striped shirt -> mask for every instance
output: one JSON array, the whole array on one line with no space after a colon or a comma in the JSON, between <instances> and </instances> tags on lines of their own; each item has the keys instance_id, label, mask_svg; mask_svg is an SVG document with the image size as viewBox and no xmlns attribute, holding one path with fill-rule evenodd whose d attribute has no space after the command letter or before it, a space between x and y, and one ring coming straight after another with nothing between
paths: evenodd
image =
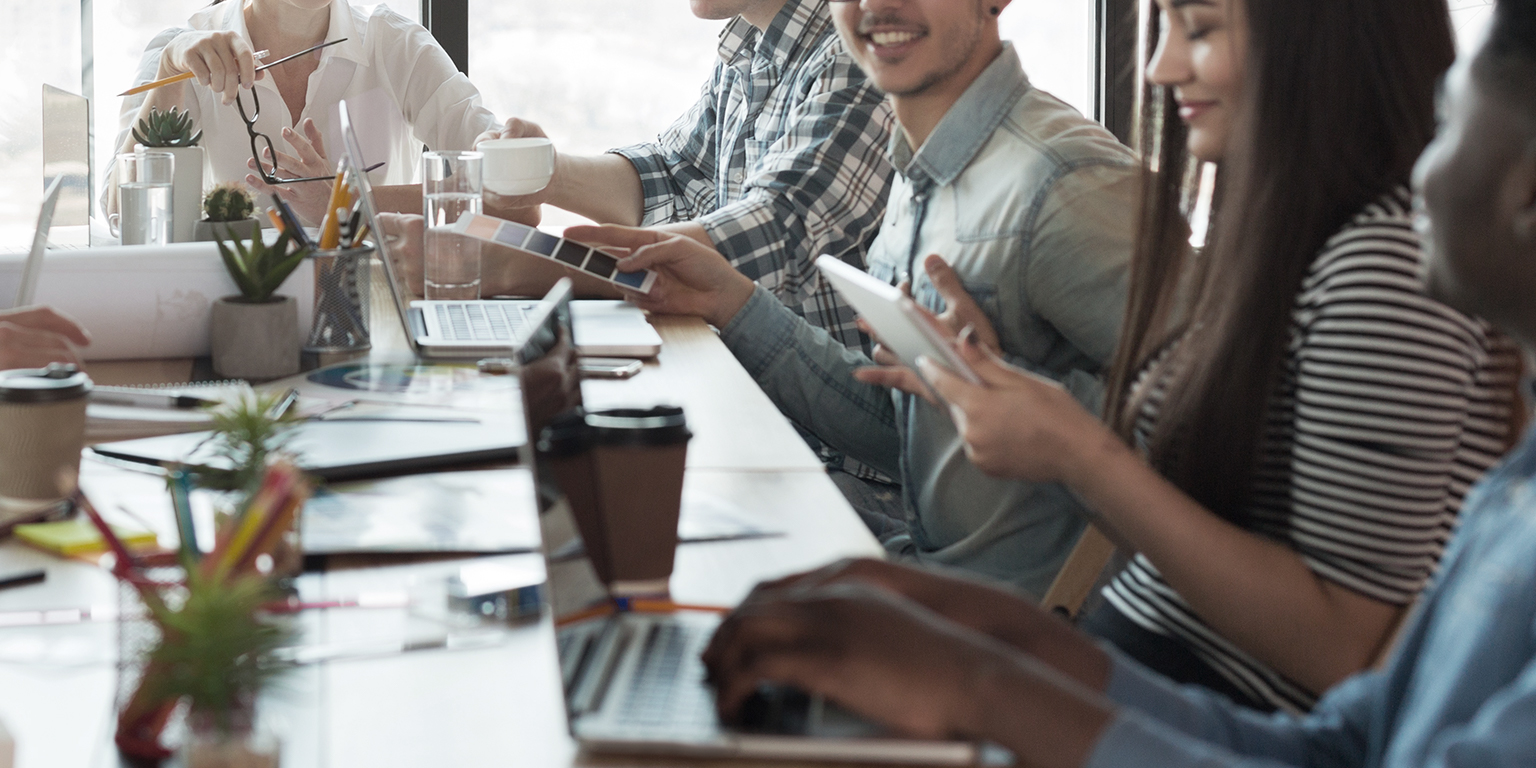
<instances>
[{"instance_id":1,"label":"striped shirt","mask_svg":"<svg viewBox=\"0 0 1536 768\"><path fill-rule=\"evenodd\" d=\"M1373 203L1330 240L1308 271L1293 309L1287 358L1266 415L1248 504L1231 522L1294 549L1317 575L1379 601L1405 606L1413 601L1436 567L1468 487L1500 458L1509 436L1512 383L1519 368L1515 348L1484 325L1425 297L1419 270L1422 255L1419 238L1411 228L1408 193L1401 189ZM1244 652L1210 628L1161 576L1151 560L1139 554L1103 591L1109 604L1143 628L1176 639L1238 689L1277 708L1305 712L1315 703L1315 694ZM1133 432L1143 444L1156 425L1167 382L1164 375L1149 390ZM1136 387L1149 385L1145 370Z\"/></svg>"},{"instance_id":2,"label":"striped shirt","mask_svg":"<svg viewBox=\"0 0 1536 768\"><path fill-rule=\"evenodd\" d=\"M856 315L821 278L813 262L820 254L832 254L863 269L865 250L880 228L893 172L886 154L893 117L884 95L869 82L843 47L832 22L827 0L790 0L763 32L738 16L722 31L718 62L697 103L653 142L612 150L630 160L640 175L643 195L643 226L694 219L707 231L715 246L736 268L776 296L786 306L851 349L862 350L868 343L856 326Z\"/></svg>"}]
</instances>

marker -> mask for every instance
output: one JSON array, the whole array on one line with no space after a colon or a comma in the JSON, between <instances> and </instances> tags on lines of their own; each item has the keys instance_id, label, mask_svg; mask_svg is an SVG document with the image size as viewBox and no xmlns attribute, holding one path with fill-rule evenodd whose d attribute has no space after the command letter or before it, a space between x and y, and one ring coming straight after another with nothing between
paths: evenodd
<instances>
[{"instance_id":1,"label":"marker","mask_svg":"<svg viewBox=\"0 0 1536 768\"><path fill-rule=\"evenodd\" d=\"M37 569L8 575L0 576L0 589L13 588L43 582L46 578L46 569Z\"/></svg>"},{"instance_id":2,"label":"marker","mask_svg":"<svg viewBox=\"0 0 1536 768\"><path fill-rule=\"evenodd\" d=\"M217 404L217 401L195 396L148 391L127 387L96 386L90 393L91 401L99 404L120 405L147 408L194 409Z\"/></svg>"}]
</instances>

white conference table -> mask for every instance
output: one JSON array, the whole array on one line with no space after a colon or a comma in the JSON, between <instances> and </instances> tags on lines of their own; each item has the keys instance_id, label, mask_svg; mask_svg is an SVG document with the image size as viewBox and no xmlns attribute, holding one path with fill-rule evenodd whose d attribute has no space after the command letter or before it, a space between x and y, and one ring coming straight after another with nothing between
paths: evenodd
<instances>
[{"instance_id":1,"label":"white conference table","mask_svg":"<svg viewBox=\"0 0 1536 768\"><path fill-rule=\"evenodd\" d=\"M424 766L699 765L697 760L604 758L580 753L566 730L550 619L508 629L494 645L470 650L431 650L374 658L330 661L304 667L288 679L279 698L265 710L282 721L285 768ZM760 580L818 566L846 556L881 556L884 552L842 497L810 450L705 324L696 319L659 317L652 319L664 339L663 355L630 381L585 383L588 406L681 404L694 434L685 475L684 515L693 506L726 500L766 529L783 534L768 538L680 545L670 588L678 602L734 605ZM0 718L15 734L18 768L93 768L119 764L112 742L116 644L113 621L38 627L0 627ZM0 544L0 572L45 565L49 576L45 584L0 591L0 612L113 604L118 590L108 572L88 563L60 560L7 540ZM437 584L467 561L463 558L408 562L374 559L333 561L326 571L303 576L299 587L305 600L357 596L361 591L416 591L423 584ZM419 613L401 609L339 609L304 613L305 644L398 638L421 624ZM115 382L180 381L190 370L186 361L99 365L91 371L98 380ZM375 314L375 346L381 356L399 350L399 329ZM538 555L505 555L506 563L538 568Z\"/></svg>"}]
</instances>

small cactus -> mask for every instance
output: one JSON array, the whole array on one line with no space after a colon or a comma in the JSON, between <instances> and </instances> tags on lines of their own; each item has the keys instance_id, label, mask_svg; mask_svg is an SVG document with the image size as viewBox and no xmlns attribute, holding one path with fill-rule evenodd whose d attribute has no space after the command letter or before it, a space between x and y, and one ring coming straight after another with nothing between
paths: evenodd
<instances>
[{"instance_id":1,"label":"small cactus","mask_svg":"<svg viewBox=\"0 0 1536 768\"><path fill-rule=\"evenodd\" d=\"M201 131L193 132L195 127L190 113L175 107L163 112L152 107L147 117L138 121L137 125L131 130L135 140L146 147L167 148L193 147L197 145L202 135Z\"/></svg>"},{"instance_id":2,"label":"small cactus","mask_svg":"<svg viewBox=\"0 0 1536 768\"><path fill-rule=\"evenodd\" d=\"M212 222L229 222L242 221L250 217L254 209L254 202L249 192L240 184L232 182L219 185L208 192L204 200L205 220Z\"/></svg>"}]
</instances>

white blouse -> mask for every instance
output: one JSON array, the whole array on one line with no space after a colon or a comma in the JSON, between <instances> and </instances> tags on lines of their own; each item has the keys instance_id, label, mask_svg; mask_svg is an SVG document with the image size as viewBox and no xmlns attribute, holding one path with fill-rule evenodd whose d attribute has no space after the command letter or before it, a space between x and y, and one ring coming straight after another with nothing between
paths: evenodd
<instances>
[{"instance_id":1,"label":"white blouse","mask_svg":"<svg viewBox=\"0 0 1536 768\"><path fill-rule=\"evenodd\" d=\"M494 114L482 106L477 88L456 67L427 30L383 5L357 8L345 0L333 0L327 40L345 37L348 41L321 50L320 65L309 79L304 110L295 121L270 76L256 82L261 107L255 128L268 136L279 151L293 152L280 131L312 117L323 136L327 158L333 166L344 153L339 130L338 101L347 100L366 163L386 162L369 176L374 184L407 184L419 181L422 146L435 150L470 150L477 135L500 124ZM205 149L204 185L244 180L252 154L248 134L236 105L223 106L215 93L193 81L186 84L193 95L187 106L204 135L200 143ZM240 0L229 0L194 13L189 20L191 30L235 30L250 43ZM171 28L160 33L147 45L134 85L154 80L163 48L186 28ZM147 94L124 98L117 146L121 146ZM242 104L251 109L250 94L241 94ZM111 165L102 177L111 179Z\"/></svg>"}]
</instances>

